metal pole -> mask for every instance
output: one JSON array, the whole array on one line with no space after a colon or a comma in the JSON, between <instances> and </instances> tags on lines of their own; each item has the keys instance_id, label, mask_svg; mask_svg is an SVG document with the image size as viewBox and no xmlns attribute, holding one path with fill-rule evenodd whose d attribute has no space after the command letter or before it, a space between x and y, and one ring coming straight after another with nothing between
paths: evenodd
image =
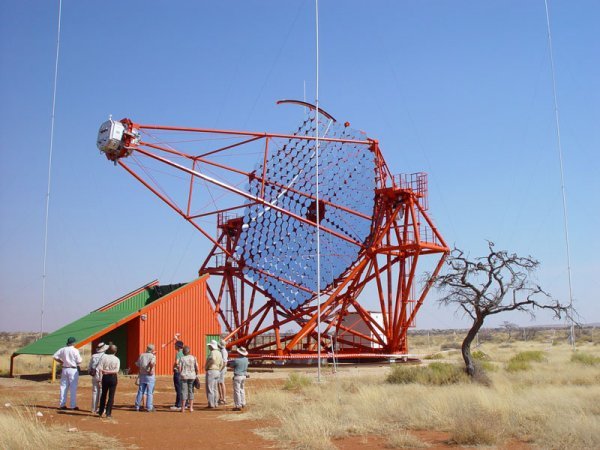
<instances>
[{"instance_id":1,"label":"metal pole","mask_svg":"<svg viewBox=\"0 0 600 450\"><path fill-rule=\"evenodd\" d=\"M316 52L316 93L315 104L316 108L315 113L315 144L316 166L316 216L317 252L317 350L318 362L317 381L321 382L321 304L320 255L320 225L319 190L319 27L318 0L315 0Z\"/></svg>"},{"instance_id":2,"label":"metal pole","mask_svg":"<svg viewBox=\"0 0 600 450\"><path fill-rule=\"evenodd\" d=\"M560 128L555 72L552 43L548 4L546 0L545 3L548 37L553 87L554 108L556 128L559 160L560 164L560 169L561 187L563 211L564 228L567 262L568 281L570 320L570 330L569 341L573 348L575 348L575 337L573 311L572 279L571 274L571 265L567 211L567 206L565 188L565 183Z\"/></svg>"},{"instance_id":3,"label":"metal pole","mask_svg":"<svg viewBox=\"0 0 600 450\"><path fill-rule=\"evenodd\" d=\"M51 382L55 382L56 380L56 369L57 363L53 358L52 365Z\"/></svg>"},{"instance_id":4,"label":"metal pole","mask_svg":"<svg viewBox=\"0 0 600 450\"><path fill-rule=\"evenodd\" d=\"M55 118L56 95L60 45L61 20L62 8L62 0L59 0L58 22L55 65L53 89L52 111L51 120L51 129L48 170L45 217L44 249L43 260L42 289L42 293L40 317L40 330L39 339L43 338L44 317L47 271L46 273L47 259L48 235L49 209L50 201L51 176L52 160L54 138Z\"/></svg>"}]
</instances>

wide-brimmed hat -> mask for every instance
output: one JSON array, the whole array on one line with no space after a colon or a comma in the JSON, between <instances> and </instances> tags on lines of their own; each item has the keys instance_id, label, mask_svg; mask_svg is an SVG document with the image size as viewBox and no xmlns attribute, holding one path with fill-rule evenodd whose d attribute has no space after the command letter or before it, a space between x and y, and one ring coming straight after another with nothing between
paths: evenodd
<instances>
[{"instance_id":1,"label":"wide-brimmed hat","mask_svg":"<svg viewBox=\"0 0 600 450\"><path fill-rule=\"evenodd\" d=\"M243 356L247 356L248 355L248 351L243 347L238 347L237 350L238 353Z\"/></svg>"},{"instance_id":2,"label":"wide-brimmed hat","mask_svg":"<svg viewBox=\"0 0 600 450\"><path fill-rule=\"evenodd\" d=\"M103 342L99 342L101 343L98 343L96 349L96 353L101 353L106 352L109 346Z\"/></svg>"},{"instance_id":3,"label":"wide-brimmed hat","mask_svg":"<svg viewBox=\"0 0 600 450\"><path fill-rule=\"evenodd\" d=\"M148 344L146 350L146 352L153 353L155 349L155 348L154 344Z\"/></svg>"},{"instance_id":4,"label":"wide-brimmed hat","mask_svg":"<svg viewBox=\"0 0 600 450\"><path fill-rule=\"evenodd\" d=\"M66 345L71 345L75 343L76 342L76 338L74 337L69 337L67 340Z\"/></svg>"},{"instance_id":5,"label":"wide-brimmed hat","mask_svg":"<svg viewBox=\"0 0 600 450\"><path fill-rule=\"evenodd\" d=\"M208 345L211 349L216 350L219 348L217 341L213 340L211 340L211 341Z\"/></svg>"}]
</instances>

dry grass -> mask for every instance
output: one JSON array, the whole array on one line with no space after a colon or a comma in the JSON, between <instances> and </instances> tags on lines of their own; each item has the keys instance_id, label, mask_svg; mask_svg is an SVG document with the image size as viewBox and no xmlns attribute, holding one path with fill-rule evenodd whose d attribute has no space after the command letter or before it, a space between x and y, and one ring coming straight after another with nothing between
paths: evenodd
<instances>
[{"instance_id":1,"label":"dry grass","mask_svg":"<svg viewBox=\"0 0 600 450\"><path fill-rule=\"evenodd\" d=\"M400 432L391 434L388 439L386 445L387 448L427 448L431 446L418 438L410 433L404 432Z\"/></svg>"},{"instance_id":2,"label":"dry grass","mask_svg":"<svg viewBox=\"0 0 600 450\"><path fill-rule=\"evenodd\" d=\"M40 333L26 332L0 332L0 376L7 376L10 369L10 358L13 352L35 341L38 337ZM48 355L44 356L30 355L20 355L14 359L14 372L16 375L47 374L51 373L52 363L52 357ZM89 346L85 346L80 352L84 361L82 366L86 366L90 356L90 350Z\"/></svg>"},{"instance_id":3,"label":"dry grass","mask_svg":"<svg viewBox=\"0 0 600 450\"><path fill-rule=\"evenodd\" d=\"M301 390L309 386L313 383L313 379L303 374L299 373L293 373L288 376L288 378L284 384L283 389L286 390Z\"/></svg>"},{"instance_id":4,"label":"dry grass","mask_svg":"<svg viewBox=\"0 0 600 450\"><path fill-rule=\"evenodd\" d=\"M118 440L95 433L77 431L71 432L64 426L46 426L41 421L30 409L19 409L8 412L0 412L0 448L8 450L29 449L85 448L94 449L120 449L124 448Z\"/></svg>"},{"instance_id":5,"label":"dry grass","mask_svg":"<svg viewBox=\"0 0 600 450\"><path fill-rule=\"evenodd\" d=\"M527 442L542 448L565 449L581 449L600 448L600 374L596 367L571 362L572 351L566 344L548 346L545 342L528 342L527 345L518 344L511 348L501 347L502 343L494 343L484 346L488 362L501 367L520 352L541 352L544 362L535 363L527 372L511 372L499 370L489 374L492 383L489 388L472 382L438 386L416 384L389 384L384 380L391 369L384 367L378 376L356 377L338 375L320 384L314 384L296 391L271 390L259 393L252 399L256 407L243 415L247 418L265 419L275 423L273 427L262 431L263 436L277 441L279 445L292 448L325 449L334 448L332 440L348 436L378 435L387 440L389 447L404 447L403 438L411 430L430 430L447 432L452 440L458 444L479 446L502 445L511 440ZM584 344L582 350L594 356L599 355L600 349L592 344Z\"/></svg>"},{"instance_id":6,"label":"dry grass","mask_svg":"<svg viewBox=\"0 0 600 450\"><path fill-rule=\"evenodd\" d=\"M579 363L590 366L600 365L600 357L595 356L588 353L582 352L574 352L571 357L571 361L574 362Z\"/></svg>"}]
</instances>

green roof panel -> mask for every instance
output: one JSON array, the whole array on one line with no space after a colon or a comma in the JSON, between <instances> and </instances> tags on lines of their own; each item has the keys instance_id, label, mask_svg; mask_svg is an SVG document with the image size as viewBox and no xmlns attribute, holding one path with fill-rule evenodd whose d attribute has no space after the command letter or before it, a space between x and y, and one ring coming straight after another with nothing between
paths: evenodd
<instances>
[{"instance_id":1,"label":"green roof panel","mask_svg":"<svg viewBox=\"0 0 600 450\"><path fill-rule=\"evenodd\" d=\"M102 312L93 312L38 340L22 348L14 353L19 354L52 355L60 348L66 345L67 338L71 336L76 337L77 343L83 341L131 314L135 311L117 310L115 311L109 310Z\"/></svg>"},{"instance_id":2,"label":"green roof panel","mask_svg":"<svg viewBox=\"0 0 600 450\"><path fill-rule=\"evenodd\" d=\"M73 322L22 348L14 353L19 354L52 355L60 348L66 345L67 338L72 336L76 338L76 345L80 342L84 341L132 314L164 295L162 292L152 287L147 287L138 293L115 304L104 311L97 310Z\"/></svg>"}]
</instances>

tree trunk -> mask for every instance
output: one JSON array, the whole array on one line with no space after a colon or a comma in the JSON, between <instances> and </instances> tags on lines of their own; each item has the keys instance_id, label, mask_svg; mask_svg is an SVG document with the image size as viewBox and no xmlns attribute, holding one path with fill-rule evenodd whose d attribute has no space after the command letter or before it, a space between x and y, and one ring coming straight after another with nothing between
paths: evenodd
<instances>
[{"instance_id":1,"label":"tree trunk","mask_svg":"<svg viewBox=\"0 0 600 450\"><path fill-rule=\"evenodd\" d=\"M471 345L477 334L482 326L484 321L483 317L477 317L473 324L471 328L468 332L462 344L462 353L463 359L465 363L466 369L467 374L472 378L475 374L475 367L473 358L471 354Z\"/></svg>"}]
</instances>

